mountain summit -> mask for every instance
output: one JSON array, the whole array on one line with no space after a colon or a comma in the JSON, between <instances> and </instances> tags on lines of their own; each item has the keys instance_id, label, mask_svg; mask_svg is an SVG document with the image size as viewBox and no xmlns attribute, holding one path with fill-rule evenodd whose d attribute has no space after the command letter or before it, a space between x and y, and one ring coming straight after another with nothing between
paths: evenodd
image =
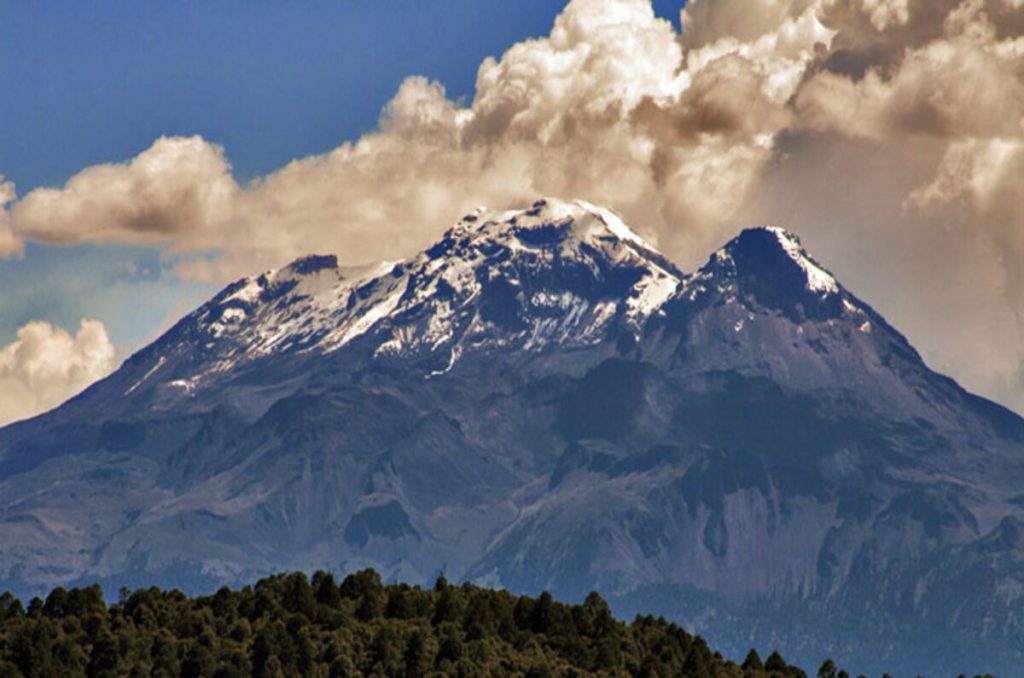
<instances>
[{"instance_id":1,"label":"mountain summit","mask_svg":"<svg viewBox=\"0 0 1024 678\"><path fill-rule=\"evenodd\" d=\"M438 574L533 593L545 588L570 599L597 588L623 614L648 610L678 619L739 655L753 645L779 645L786 655L813 662L828 654L861 670L950 671L1013 667L1023 656L1024 420L931 371L906 339L811 256L794 235L773 226L746 230L713 254L701 269L685 274L606 209L581 201L541 200L525 209L469 213L429 249L405 261L358 268L339 266L334 256L316 256L234 283L125 362L117 372L51 413L0 430L0 578L20 593L99 579L110 587L156 583L203 591L285 569L349 571L370 564L391 577L428 583Z\"/></svg>"}]
</instances>

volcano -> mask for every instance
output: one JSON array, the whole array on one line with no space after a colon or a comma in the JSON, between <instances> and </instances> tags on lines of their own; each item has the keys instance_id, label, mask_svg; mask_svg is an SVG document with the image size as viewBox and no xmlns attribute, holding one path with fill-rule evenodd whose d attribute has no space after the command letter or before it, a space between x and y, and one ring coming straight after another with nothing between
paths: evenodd
<instances>
[{"instance_id":1,"label":"volcano","mask_svg":"<svg viewBox=\"0 0 1024 678\"><path fill-rule=\"evenodd\" d=\"M1014 671L1024 656L1024 419L931 371L908 341L805 250L796 236L775 226L747 229L687 274L628 228L614 212L586 202L543 199L525 209L469 213L430 248L408 260L358 268L340 266L334 256L313 256L231 285L126 361L116 372L50 413L0 429L0 585L26 596L60 585L100 581L108 589L155 584L202 592L284 570L376 568L388 579L426 583L438 576L577 600L594 588L620 613L651 612L676 619L739 657L751 646L780 648L786 657L814 666L826 655L863 671Z\"/></svg>"}]
</instances>

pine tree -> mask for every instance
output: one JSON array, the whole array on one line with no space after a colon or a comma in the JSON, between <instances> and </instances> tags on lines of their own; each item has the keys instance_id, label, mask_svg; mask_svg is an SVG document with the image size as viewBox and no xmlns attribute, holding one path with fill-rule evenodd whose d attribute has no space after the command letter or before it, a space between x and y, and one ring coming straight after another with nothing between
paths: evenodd
<instances>
[{"instance_id":1,"label":"pine tree","mask_svg":"<svg viewBox=\"0 0 1024 678\"><path fill-rule=\"evenodd\" d=\"M751 649L744 660L741 667L746 672L760 672L764 670L764 666L759 655L755 649Z\"/></svg>"},{"instance_id":2,"label":"pine tree","mask_svg":"<svg viewBox=\"0 0 1024 678\"><path fill-rule=\"evenodd\" d=\"M838 678L837 669L832 659L826 659L820 667L817 674L818 678Z\"/></svg>"}]
</instances>

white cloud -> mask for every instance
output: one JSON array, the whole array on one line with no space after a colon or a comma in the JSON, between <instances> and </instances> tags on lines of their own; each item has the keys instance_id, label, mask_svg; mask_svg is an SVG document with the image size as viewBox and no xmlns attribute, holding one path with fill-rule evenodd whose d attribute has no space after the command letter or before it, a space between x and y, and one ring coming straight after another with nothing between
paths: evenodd
<instances>
[{"instance_id":1,"label":"white cloud","mask_svg":"<svg viewBox=\"0 0 1024 678\"><path fill-rule=\"evenodd\" d=\"M31 322L19 329L16 340L0 349L0 425L32 416L56 406L94 382L112 372L115 367L115 351L101 321L84 319L75 336L62 329L41 321Z\"/></svg>"},{"instance_id":2,"label":"white cloud","mask_svg":"<svg viewBox=\"0 0 1024 678\"><path fill-rule=\"evenodd\" d=\"M61 189L40 188L31 192L15 205L13 217L20 234L31 239L52 243L111 242L153 243L185 241L200 242L204 231L223 227L225 219L229 217L239 193L222 150L197 136L159 139L128 163L92 166L78 173Z\"/></svg>"},{"instance_id":3,"label":"white cloud","mask_svg":"<svg viewBox=\"0 0 1024 678\"><path fill-rule=\"evenodd\" d=\"M545 38L525 41L480 65L475 98L466 106L449 99L441 83L409 77L382 113L379 129L322 155L299 159L247 186L236 185L222 149L198 137L162 139L128 163L86 168L60 189L33 191L15 205L8 220L17 236L48 242L116 241L164 244L177 252L218 251L222 256L182 265L182 276L217 280L278 264L311 251L332 251L348 262L405 256L425 245L466 210L483 203L499 207L545 194L581 197L610 205L687 267L743 226L771 220L793 228L854 288L891 316L932 361L976 388L1024 409L1024 383L1008 397L1005 384L1024 358L1024 225L1020 151L1024 138L1024 6L1017 0L690 0L682 14L683 36L654 14L647 0L572 0Z\"/></svg>"}]
</instances>

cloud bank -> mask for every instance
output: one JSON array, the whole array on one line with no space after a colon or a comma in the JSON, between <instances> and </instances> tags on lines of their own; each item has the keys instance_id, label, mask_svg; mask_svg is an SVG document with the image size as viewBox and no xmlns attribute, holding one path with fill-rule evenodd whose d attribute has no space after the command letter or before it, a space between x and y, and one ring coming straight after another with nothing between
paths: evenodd
<instances>
[{"instance_id":1,"label":"cloud bank","mask_svg":"<svg viewBox=\"0 0 1024 678\"><path fill-rule=\"evenodd\" d=\"M127 163L87 167L60 189L38 189L0 213L0 252L16 251L18 238L54 243L131 242L166 247L170 253L220 252L220 257L190 260L179 272L189 278L219 280L273 265L312 251L333 251L349 262L406 256L429 242L447 225L473 206L519 204L539 194L581 197L610 206L687 267L746 225L773 222L792 228L851 287L904 330L934 367L953 374L970 387L1024 410L1024 3L1018 0L692 0L681 13L683 35L655 16L647 0L572 0L546 37L522 42L479 66L475 97L467 106L448 99L442 84L410 76L384 109L378 129L322 155L299 159L247 186L236 183L223 149L199 137L161 139ZM0 200L12 201L14 189L0 183Z\"/></svg>"},{"instance_id":2,"label":"cloud bank","mask_svg":"<svg viewBox=\"0 0 1024 678\"><path fill-rule=\"evenodd\" d=\"M56 406L97 380L111 373L116 366L115 350L101 321L84 319L75 336L62 329L45 322L29 322L18 331L16 340L0 349L0 425L32 416Z\"/></svg>"}]
</instances>

